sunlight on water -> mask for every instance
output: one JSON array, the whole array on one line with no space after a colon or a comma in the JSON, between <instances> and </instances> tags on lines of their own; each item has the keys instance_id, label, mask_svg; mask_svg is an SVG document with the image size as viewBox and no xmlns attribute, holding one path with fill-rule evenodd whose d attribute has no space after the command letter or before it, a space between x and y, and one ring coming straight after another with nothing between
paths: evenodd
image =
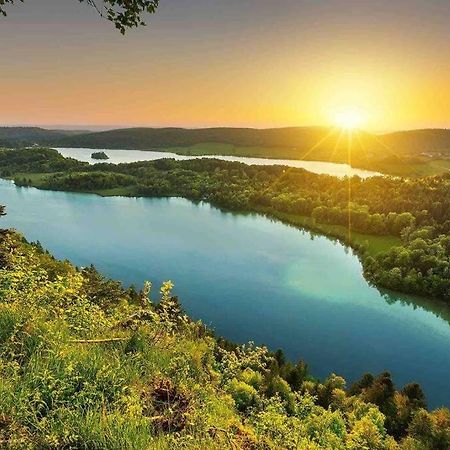
<instances>
[{"instance_id":1,"label":"sunlight on water","mask_svg":"<svg viewBox=\"0 0 450 450\"><path fill-rule=\"evenodd\" d=\"M191 156L179 155L175 153L156 151L124 150L94 149L78 148L56 148L63 156L94 164L105 162L90 158L92 153L98 151L103 151L107 154L109 158L106 162L116 164L159 159L164 158L172 158L178 160L185 160L203 158L214 158L226 161L232 161L241 162L250 165L281 165L298 168L303 168L311 172L319 174L326 174L339 177L352 176L356 175L362 178L366 178L381 175L380 173L354 168L346 164L317 161L288 160L230 156L217 155Z\"/></svg>"}]
</instances>

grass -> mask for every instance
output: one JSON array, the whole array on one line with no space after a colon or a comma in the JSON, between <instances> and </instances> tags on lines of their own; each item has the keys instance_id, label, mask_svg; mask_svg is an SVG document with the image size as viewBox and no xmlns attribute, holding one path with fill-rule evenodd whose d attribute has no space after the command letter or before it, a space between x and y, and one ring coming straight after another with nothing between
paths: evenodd
<instances>
[{"instance_id":1,"label":"grass","mask_svg":"<svg viewBox=\"0 0 450 450\"><path fill-rule=\"evenodd\" d=\"M94 300L109 290L105 284L95 285L101 289L89 299L82 291L83 276L69 265L52 259L49 255L36 253L33 248L22 242L19 235L1 234L0 239L0 255L7 255L9 269L0 271L0 448L23 450L61 448L111 450L139 450L181 448L213 448L211 436L207 432L208 421L218 427L230 429L230 424L240 421L232 401L210 377L215 342L204 334L201 325L184 322L174 330L173 318L162 323L155 314L152 322L142 321L128 327L116 327L117 323L140 311L138 306L129 302L126 291L111 290L108 295L111 301L109 308L100 309ZM99 344L79 344L76 338L107 337L119 336L124 341ZM176 395L171 403L153 395L159 382L171 388ZM164 427L169 420L174 427L178 419L183 436L175 435ZM199 446L186 446L175 441L186 437ZM186 401L189 407L174 416L177 406ZM217 448L228 448L224 436L217 444ZM47 272L49 263L58 276ZM142 345L132 344L137 335Z\"/></svg>"},{"instance_id":2,"label":"grass","mask_svg":"<svg viewBox=\"0 0 450 450\"><path fill-rule=\"evenodd\" d=\"M134 185L126 186L107 189L98 189L83 191L81 192L96 194L104 197L113 196L134 196L138 195L135 184ZM23 179L27 180L28 184L34 187L38 188L42 188L46 179L50 175L55 175L52 173L17 173L12 176L8 178L13 179Z\"/></svg>"},{"instance_id":3,"label":"grass","mask_svg":"<svg viewBox=\"0 0 450 450\"><path fill-rule=\"evenodd\" d=\"M335 237L341 239L355 247L364 246L370 256L374 256L379 253L386 251L395 246L401 245L401 241L399 237L388 235L374 235L355 232L349 233L347 227L340 225L335 225L316 223L312 217L279 212L275 212L263 209L261 212L269 215L285 223L310 230L328 236Z\"/></svg>"},{"instance_id":4,"label":"grass","mask_svg":"<svg viewBox=\"0 0 450 450\"><path fill-rule=\"evenodd\" d=\"M328 161L313 155L303 157L302 152L295 147L274 147L252 146L236 146L231 144L219 143L202 143L187 147L176 147L158 148L158 151L172 152L177 154L191 156L214 155L220 155L246 157L252 157L272 159L301 160L318 160L326 162L346 162L338 159Z\"/></svg>"},{"instance_id":5,"label":"grass","mask_svg":"<svg viewBox=\"0 0 450 450\"><path fill-rule=\"evenodd\" d=\"M337 155L329 161L328 155L321 156L316 153L303 157L297 148L289 147L235 146L231 144L219 143L202 143L187 147L175 147L159 148L158 151L172 152L177 154L190 156L217 155L266 158L270 159L305 160L316 160L324 162L343 163L347 162ZM413 162L406 161L401 164L380 164L372 169L387 174L396 176L413 177L433 176L442 174L450 171L450 159L441 159L421 158L415 157ZM362 167L369 171L371 167Z\"/></svg>"},{"instance_id":6,"label":"grass","mask_svg":"<svg viewBox=\"0 0 450 450\"><path fill-rule=\"evenodd\" d=\"M108 189L93 190L92 193L97 194L104 197L113 196L137 196L138 194L137 190L135 185L131 185L129 186L119 187Z\"/></svg>"},{"instance_id":7,"label":"grass","mask_svg":"<svg viewBox=\"0 0 450 450\"><path fill-rule=\"evenodd\" d=\"M12 179L23 179L30 180L32 185L33 186L38 188L39 187L43 185L43 182L47 176L54 174L44 173L17 173L10 177Z\"/></svg>"},{"instance_id":8,"label":"grass","mask_svg":"<svg viewBox=\"0 0 450 450\"><path fill-rule=\"evenodd\" d=\"M422 177L439 175L450 172L450 159L437 159L423 158L418 162L411 163L409 162L405 162L401 164L390 165L384 166L380 166L378 170L382 172L397 176L410 177Z\"/></svg>"}]
</instances>

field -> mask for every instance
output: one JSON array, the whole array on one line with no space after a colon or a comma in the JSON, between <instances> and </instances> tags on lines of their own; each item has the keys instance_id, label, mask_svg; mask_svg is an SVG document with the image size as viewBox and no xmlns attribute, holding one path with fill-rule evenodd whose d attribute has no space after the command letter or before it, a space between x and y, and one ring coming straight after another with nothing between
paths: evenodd
<instances>
[{"instance_id":1,"label":"field","mask_svg":"<svg viewBox=\"0 0 450 450\"><path fill-rule=\"evenodd\" d=\"M350 243L353 246L362 246L366 248L369 255L373 256L377 254L388 250L393 247L401 245L401 239L395 236L385 235L381 236L351 232L349 233L347 228L343 226L317 223L310 217L291 214L278 212L275 213L262 210L261 212L269 215L285 223L298 227L307 229L328 236L338 238Z\"/></svg>"},{"instance_id":2,"label":"field","mask_svg":"<svg viewBox=\"0 0 450 450\"><path fill-rule=\"evenodd\" d=\"M432 176L439 175L450 172L450 159L438 159L424 158L421 162L413 163L406 162L400 165L390 166L386 168L389 173L397 176L418 177Z\"/></svg>"},{"instance_id":3,"label":"field","mask_svg":"<svg viewBox=\"0 0 450 450\"><path fill-rule=\"evenodd\" d=\"M236 146L231 144L221 143L202 143L186 147L175 147L159 148L156 150L171 152L182 155L194 156L209 155L235 156L248 157L255 157L272 159L311 160L316 160L318 156L316 151L314 154L308 154L295 147L275 147L253 146ZM338 162L343 163L347 162L341 158L334 157L328 162ZM328 161L324 157L323 161Z\"/></svg>"},{"instance_id":4,"label":"field","mask_svg":"<svg viewBox=\"0 0 450 450\"><path fill-rule=\"evenodd\" d=\"M203 143L185 147L177 147L157 148L158 151L165 151L188 156L216 155L267 158L271 159L314 160L337 163L348 163L340 154L335 154L330 158L324 155L320 156L317 151L307 154L294 147L274 147L252 146L236 146L231 144L209 143ZM441 158L414 157L413 159L406 158L402 158L396 163L379 163L378 171L395 176L416 177L433 176L445 173L450 172L450 158L445 159ZM366 165L367 161L362 160L359 164L353 166L369 169Z\"/></svg>"}]
</instances>

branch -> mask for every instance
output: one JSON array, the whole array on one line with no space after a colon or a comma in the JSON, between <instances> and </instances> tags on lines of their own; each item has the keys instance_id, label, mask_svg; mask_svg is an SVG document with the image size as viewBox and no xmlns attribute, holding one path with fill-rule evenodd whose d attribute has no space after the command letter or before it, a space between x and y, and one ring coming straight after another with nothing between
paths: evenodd
<instances>
[{"instance_id":1,"label":"branch","mask_svg":"<svg viewBox=\"0 0 450 450\"><path fill-rule=\"evenodd\" d=\"M116 338L96 339L91 339L85 340L81 339L75 340L69 340L69 343L90 344L103 343L122 341L125 341L129 339L128 337L123 338L115 337Z\"/></svg>"},{"instance_id":2,"label":"branch","mask_svg":"<svg viewBox=\"0 0 450 450\"><path fill-rule=\"evenodd\" d=\"M113 23L123 35L127 29L146 25L144 21L145 16L155 13L159 5L159 0L102 0L102 7L99 6L100 0L77 0L81 3L85 3L95 9L99 16ZM0 0L0 15L6 16L6 12L5 5L13 4L19 1L23 3L23 0Z\"/></svg>"}]
</instances>

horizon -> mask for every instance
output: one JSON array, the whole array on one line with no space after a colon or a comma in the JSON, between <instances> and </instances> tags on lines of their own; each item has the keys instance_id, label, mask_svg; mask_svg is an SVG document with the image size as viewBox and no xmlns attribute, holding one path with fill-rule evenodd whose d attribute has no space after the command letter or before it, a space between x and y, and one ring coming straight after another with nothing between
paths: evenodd
<instances>
[{"instance_id":1,"label":"horizon","mask_svg":"<svg viewBox=\"0 0 450 450\"><path fill-rule=\"evenodd\" d=\"M3 45L2 78L9 87L3 94L0 122L13 126L30 126L37 123L46 128L88 123L90 128L103 129L145 127L209 128L213 127L280 128L296 126L330 126L350 109L358 109L360 128L379 134L399 130L450 128L450 62L444 58L450 33L446 19L450 13L450 3L441 1L430 3L423 0L361 1L340 0L319 4L304 0L284 0L281 7L268 0L250 0L244 5L234 2L221 3L202 0L194 2L162 1L155 15L148 17L148 27L128 31L124 37L86 5L73 1L42 0L9 7L7 18L0 18L0 39Z\"/></svg>"},{"instance_id":2,"label":"horizon","mask_svg":"<svg viewBox=\"0 0 450 450\"><path fill-rule=\"evenodd\" d=\"M39 124L0 124L0 128L38 128L57 131L61 130L72 131L101 132L108 131L134 129L183 129L190 130L213 129L250 129L259 130L297 128L331 128L340 129L335 125L296 125L272 127L240 126L229 126L225 125L207 126L193 126L191 127L179 125L125 125L82 125L60 124L47 125ZM379 135L419 131L430 131L437 130L450 131L450 126L448 127L437 127L417 128L403 129L377 130L369 130L362 128L356 128L352 131Z\"/></svg>"}]
</instances>

